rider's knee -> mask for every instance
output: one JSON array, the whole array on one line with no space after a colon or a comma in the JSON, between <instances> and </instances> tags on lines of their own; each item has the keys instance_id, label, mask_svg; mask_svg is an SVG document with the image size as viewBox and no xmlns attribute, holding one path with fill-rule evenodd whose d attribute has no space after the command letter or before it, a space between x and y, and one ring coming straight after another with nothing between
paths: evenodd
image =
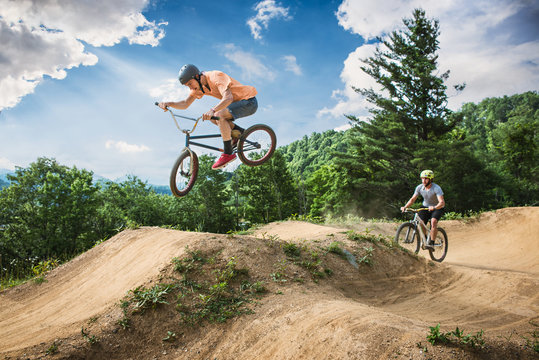
<instances>
[{"instance_id":1,"label":"rider's knee","mask_svg":"<svg viewBox=\"0 0 539 360\"><path fill-rule=\"evenodd\" d=\"M215 116L219 117L219 122L223 121L227 121L232 119L232 115L230 113L227 108L220 110L215 113Z\"/></svg>"}]
</instances>

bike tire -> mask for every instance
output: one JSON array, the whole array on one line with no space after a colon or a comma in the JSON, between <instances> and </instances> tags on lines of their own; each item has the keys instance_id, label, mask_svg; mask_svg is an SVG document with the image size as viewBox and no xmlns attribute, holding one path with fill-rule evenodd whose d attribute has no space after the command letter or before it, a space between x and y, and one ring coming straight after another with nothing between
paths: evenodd
<instances>
[{"instance_id":1,"label":"bike tire","mask_svg":"<svg viewBox=\"0 0 539 360\"><path fill-rule=\"evenodd\" d=\"M394 242L405 249L412 252L416 254L419 252L420 247L419 234L414 224L408 222L400 225L396 233L395 237Z\"/></svg>"},{"instance_id":2,"label":"bike tire","mask_svg":"<svg viewBox=\"0 0 539 360\"><path fill-rule=\"evenodd\" d=\"M433 261L442 262L445 258L447 254L448 248L448 240L446 232L443 228L438 227L436 239L433 245L434 249L429 249L429 255Z\"/></svg>"},{"instance_id":3,"label":"bike tire","mask_svg":"<svg viewBox=\"0 0 539 360\"><path fill-rule=\"evenodd\" d=\"M242 163L249 166L257 166L261 165L271 158L276 148L276 136L274 131L269 126L262 124L258 124L252 126L245 130L238 141L237 150L237 154Z\"/></svg>"},{"instance_id":4,"label":"bike tire","mask_svg":"<svg viewBox=\"0 0 539 360\"><path fill-rule=\"evenodd\" d=\"M170 188L174 196L181 197L185 196L193 187L197 178L199 166L198 156L193 152L185 149L177 159L172 169L170 176Z\"/></svg>"}]
</instances>

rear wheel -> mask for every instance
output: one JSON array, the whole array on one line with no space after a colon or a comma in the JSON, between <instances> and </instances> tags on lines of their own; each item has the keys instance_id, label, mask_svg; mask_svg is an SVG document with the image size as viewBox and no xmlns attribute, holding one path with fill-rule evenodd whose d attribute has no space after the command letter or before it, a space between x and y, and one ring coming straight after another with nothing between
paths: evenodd
<instances>
[{"instance_id":1,"label":"rear wheel","mask_svg":"<svg viewBox=\"0 0 539 360\"><path fill-rule=\"evenodd\" d=\"M199 164L197 156L194 152L185 149L180 155L173 166L170 177L170 187L174 196L179 197L185 196L192 188L194 186L198 173Z\"/></svg>"},{"instance_id":2,"label":"rear wheel","mask_svg":"<svg viewBox=\"0 0 539 360\"><path fill-rule=\"evenodd\" d=\"M447 235L444 229L438 227L437 235L433 245L432 249L429 248L429 252L431 259L438 262L442 262L447 255L448 245L448 240Z\"/></svg>"},{"instance_id":3,"label":"rear wheel","mask_svg":"<svg viewBox=\"0 0 539 360\"><path fill-rule=\"evenodd\" d=\"M415 226L411 223L404 223L399 226L394 241L396 243L402 247L412 252L418 254L420 246L419 241L419 235L417 231Z\"/></svg>"},{"instance_id":4,"label":"rear wheel","mask_svg":"<svg viewBox=\"0 0 539 360\"><path fill-rule=\"evenodd\" d=\"M237 154L240 160L245 164L249 166L258 166L270 159L274 152L276 147L276 136L273 130L269 126L261 124L257 124L246 129L239 139L237 147Z\"/></svg>"}]
</instances>

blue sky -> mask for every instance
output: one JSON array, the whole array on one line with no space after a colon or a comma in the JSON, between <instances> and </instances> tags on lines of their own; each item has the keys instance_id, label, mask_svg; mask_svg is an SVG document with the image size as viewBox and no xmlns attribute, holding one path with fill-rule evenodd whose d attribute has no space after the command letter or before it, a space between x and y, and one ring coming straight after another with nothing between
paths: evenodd
<instances>
[{"instance_id":1,"label":"blue sky","mask_svg":"<svg viewBox=\"0 0 539 360\"><path fill-rule=\"evenodd\" d=\"M482 0L397 1L393 0L284 1L270 0L253 1L183 0L172 1L144 0L0 0L0 168L26 167L40 156L56 158L61 164L85 168L112 180L131 173L154 184L167 184L170 168L185 142L168 116L153 105L154 101L182 99L187 93L177 80L177 71L184 63L193 63L203 70L222 70L243 83L255 86L258 90L259 110L254 116L238 121L245 127L255 123L266 123L276 130L280 146L312 133L347 126L346 113L368 119L368 104L351 87L377 87L360 69L360 58L371 56L375 47L373 39L400 27L403 17L410 17L414 8L423 7L429 17L438 18L441 27L439 69L452 71L447 86L466 82L467 88L460 94L450 93L449 107L457 111L464 102L477 102L487 97L509 95L539 88L539 6L536 1ZM203 98L181 113L190 116L198 116L217 103L217 98ZM217 128L207 122L198 129L197 134L216 132Z\"/></svg>"}]
</instances>

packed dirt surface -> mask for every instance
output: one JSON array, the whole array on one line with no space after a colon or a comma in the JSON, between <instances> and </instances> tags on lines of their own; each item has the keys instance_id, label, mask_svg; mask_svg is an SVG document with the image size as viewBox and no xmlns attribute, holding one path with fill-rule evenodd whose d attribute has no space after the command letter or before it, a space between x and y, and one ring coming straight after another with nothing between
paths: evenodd
<instances>
[{"instance_id":1,"label":"packed dirt surface","mask_svg":"<svg viewBox=\"0 0 539 360\"><path fill-rule=\"evenodd\" d=\"M539 328L539 207L501 209L473 219L439 222L449 237L449 252L443 263L432 262L424 250L415 256L391 244L398 223L371 222L343 225L319 225L298 221L276 222L257 229L246 235L227 235L187 232L158 228L145 228L125 231L50 272L42 283L32 282L0 292L0 358L7 359L416 359L537 359ZM165 302L138 313L120 305L131 301L136 289L147 289L164 284L175 284L174 290L189 284L195 295L194 278L187 282L187 273L198 261L208 268L199 267L200 277L224 279L225 270L233 264L242 278L237 283L246 300L236 304L246 310L223 321L185 321L187 293L169 293ZM459 329L477 341L474 346L453 336L449 342L432 345L426 338L438 323L443 334ZM196 294L191 301L200 298L208 303L210 297ZM178 258L191 267L178 268ZM254 293L255 283L264 290Z\"/></svg>"}]
</instances>

